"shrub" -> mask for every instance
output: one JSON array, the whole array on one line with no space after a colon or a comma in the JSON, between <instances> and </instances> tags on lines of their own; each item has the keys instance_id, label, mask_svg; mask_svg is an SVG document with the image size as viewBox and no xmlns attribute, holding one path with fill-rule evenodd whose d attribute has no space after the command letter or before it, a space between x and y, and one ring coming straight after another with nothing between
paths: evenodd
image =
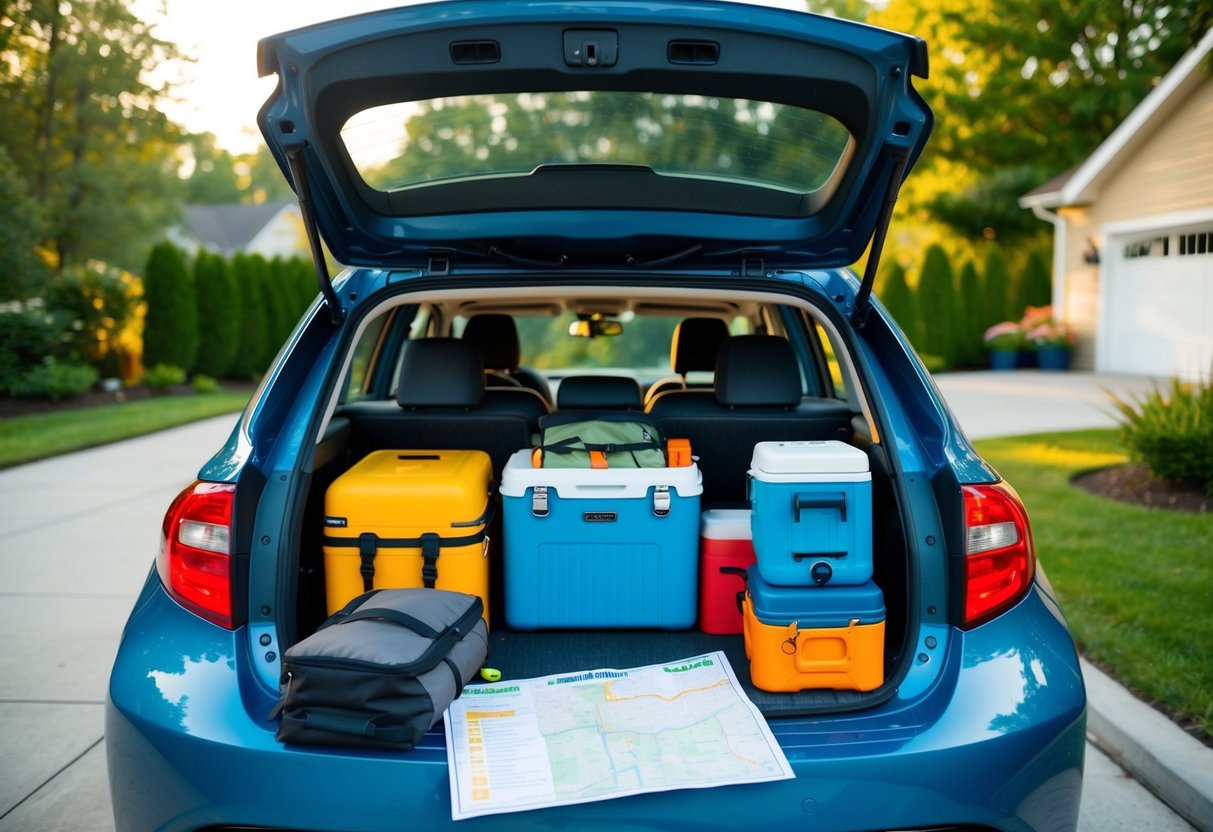
<instances>
[{"instance_id":1,"label":"shrub","mask_svg":"<svg viewBox=\"0 0 1213 832\"><path fill-rule=\"evenodd\" d=\"M890 258L879 266L880 288L877 293L883 305L900 327L911 344L917 344L920 339L920 319L918 306L914 295L908 284L904 268L894 259Z\"/></svg>"},{"instance_id":2,"label":"shrub","mask_svg":"<svg viewBox=\"0 0 1213 832\"><path fill-rule=\"evenodd\" d=\"M45 297L47 307L59 313L65 322L61 356L71 362L91 364L108 377L120 375L128 354L139 352L139 341L136 322L142 293L141 281L131 273L93 259L86 264L68 266L49 284Z\"/></svg>"},{"instance_id":3,"label":"shrub","mask_svg":"<svg viewBox=\"0 0 1213 832\"><path fill-rule=\"evenodd\" d=\"M914 344L920 351L939 356L949 368L956 363L958 355L958 307L953 272L946 253L940 245L931 245L926 251L916 294L924 325L922 329L920 341Z\"/></svg>"},{"instance_id":4,"label":"shrub","mask_svg":"<svg viewBox=\"0 0 1213 832\"><path fill-rule=\"evenodd\" d=\"M983 334L987 326L985 308L987 301L983 284L975 265L971 260L967 260L961 270L959 281L959 298L964 311L958 318L958 357L961 362L970 365L979 365L983 360Z\"/></svg>"},{"instance_id":5,"label":"shrub","mask_svg":"<svg viewBox=\"0 0 1213 832\"><path fill-rule=\"evenodd\" d=\"M1026 307L1052 305L1052 282L1049 265L1039 252L1033 251L1028 256L1016 287L1017 291L1017 304Z\"/></svg>"},{"instance_id":6,"label":"shrub","mask_svg":"<svg viewBox=\"0 0 1213 832\"><path fill-rule=\"evenodd\" d=\"M165 392L171 387L184 383L186 375L185 369L177 366L160 363L145 370L143 376L143 382L156 391Z\"/></svg>"},{"instance_id":7,"label":"shrub","mask_svg":"<svg viewBox=\"0 0 1213 832\"><path fill-rule=\"evenodd\" d=\"M1187 383L1173 378L1168 394L1157 387L1137 400L1127 400L1111 395L1114 406L1121 415L1121 429L1123 440L1134 458L1146 464L1155 475L1173 481L1192 484L1202 488L1207 495L1213 496L1213 387L1207 382Z\"/></svg>"},{"instance_id":8,"label":"shrub","mask_svg":"<svg viewBox=\"0 0 1213 832\"><path fill-rule=\"evenodd\" d=\"M1005 256L998 247L991 247L986 255L982 272L987 301L983 308L984 313L988 316L983 324L988 327L1001 320L1018 317L1022 312L1022 307L1015 303L1012 296L1012 280Z\"/></svg>"},{"instance_id":9,"label":"shrub","mask_svg":"<svg viewBox=\"0 0 1213 832\"><path fill-rule=\"evenodd\" d=\"M195 393L204 395L216 393L220 390L219 384L213 377L202 374L197 374L191 379L192 388Z\"/></svg>"},{"instance_id":10,"label":"shrub","mask_svg":"<svg viewBox=\"0 0 1213 832\"><path fill-rule=\"evenodd\" d=\"M46 358L55 354L60 346L63 323L60 315L46 310L40 300L34 300L23 303L17 302L6 304L0 310L0 395L17 395L16 390L28 372L40 366Z\"/></svg>"},{"instance_id":11,"label":"shrub","mask_svg":"<svg viewBox=\"0 0 1213 832\"><path fill-rule=\"evenodd\" d=\"M196 359L200 340L196 299L191 277L183 253L170 243L159 243L150 253L143 281L144 296L147 306L143 335L143 360L146 365L163 364L174 365L187 370L192 368Z\"/></svg>"},{"instance_id":12,"label":"shrub","mask_svg":"<svg viewBox=\"0 0 1213 832\"><path fill-rule=\"evenodd\" d=\"M12 387L13 395L29 398L46 398L56 401L61 398L79 395L89 390L99 377L98 371L91 366L69 362L59 362L52 358L47 358L43 363L28 370Z\"/></svg>"},{"instance_id":13,"label":"shrub","mask_svg":"<svg viewBox=\"0 0 1213 832\"><path fill-rule=\"evenodd\" d=\"M204 341L199 350L194 366L196 372L215 377L222 377L228 373L235 359L238 346L240 319L239 297L231 272L225 260L218 255L200 251L194 263L194 285L199 322L205 333Z\"/></svg>"},{"instance_id":14,"label":"shrub","mask_svg":"<svg viewBox=\"0 0 1213 832\"><path fill-rule=\"evenodd\" d=\"M257 377L264 371L266 364L262 363L266 348L268 323L264 299L264 290L257 273L253 258L244 254L236 254L231 261L230 268L235 283L239 306L238 349L226 377L237 379L248 379Z\"/></svg>"}]
</instances>

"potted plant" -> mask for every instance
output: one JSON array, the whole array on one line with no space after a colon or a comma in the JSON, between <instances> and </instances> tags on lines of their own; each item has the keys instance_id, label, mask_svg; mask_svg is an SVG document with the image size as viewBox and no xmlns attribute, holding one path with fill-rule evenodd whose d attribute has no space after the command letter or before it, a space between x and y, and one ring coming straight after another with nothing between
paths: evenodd
<instances>
[{"instance_id":1,"label":"potted plant","mask_svg":"<svg viewBox=\"0 0 1213 832\"><path fill-rule=\"evenodd\" d=\"M983 336L983 343L989 352L991 369L1002 371L1007 371L1015 369L1017 365L1019 349L1024 345L1024 337L1022 329L1018 323L1011 321L1004 321L993 326L986 330Z\"/></svg>"},{"instance_id":2,"label":"potted plant","mask_svg":"<svg viewBox=\"0 0 1213 832\"><path fill-rule=\"evenodd\" d=\"M1039 369L1055 371L1068 369L1071 352L1074 340L1073 333L1065 325L1049 319L1026 331L1026 337L1028 342L1036 352Z\"/></svg>"}]
</instances>

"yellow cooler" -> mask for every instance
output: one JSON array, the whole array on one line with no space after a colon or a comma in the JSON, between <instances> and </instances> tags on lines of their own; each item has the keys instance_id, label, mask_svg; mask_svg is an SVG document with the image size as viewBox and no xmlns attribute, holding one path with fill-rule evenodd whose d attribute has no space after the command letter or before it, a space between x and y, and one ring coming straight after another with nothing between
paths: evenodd
<instances>
[{"instance_id":1,"label":"yellow cooler","mask_svg":"<svg viewBox=\"0 0 1213 832\"><path fill-rule=\"evenodd\" d=\"M323 547L328 614L337 611L356 595L374 588L431 587L479 595L484 602L486 624L488 620L488 547L487 526L490 518L492 469L489 454L476 450L383 450L370 453L335 480L326 492Z\"/></svg>"}]
</instances>

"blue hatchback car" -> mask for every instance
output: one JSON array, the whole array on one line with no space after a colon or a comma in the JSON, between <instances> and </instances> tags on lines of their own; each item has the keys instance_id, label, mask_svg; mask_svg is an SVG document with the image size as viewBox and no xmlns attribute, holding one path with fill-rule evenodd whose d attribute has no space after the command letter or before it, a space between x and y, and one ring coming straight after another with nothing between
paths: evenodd
<instances>
[{"instance_id":1,"label":"blue hatchback car","mask_svg":"<svg viewBox=\"0 0 1213 832\"><path fill-rule=\"evenodd\" d=\"M897 191L927 141L934 119L913 85L928 74L927 46L918 39L836 19L709 0L453 1L362 15L272 36L259 44L259 70L279 83L259 114L263 135L300 198L321 292L280 353L229 438L166 511L161 552L127 624L110 680L106 734L115 823L124 830L433 830L452 826L445 741L440 724L412 751L280 744L269 717L282 684L282 654L325 620L325 490L368 452L392 448L484 449L498 478L511 455L529 446L542 415L581 408L645 411L671 436L688 438L702 474L702 509L744 509L754 444L772 440L840 440L866 456L871 476L873 578L884 594L885 632L876 688L769 693L750 685L741 635L686 630L514 628L501 615L504 579L496 567L489 585L493 664L511 679L601 667L636 667L723 649L789 760L795 779L694 791L673 791L461 821L462 829L644 829L980 830L1072 832L1078 823L1086 701L1075 648L1055 599L1036 574L1030 525L1018 496L972 449L907 341L871 290ZM489 560L503 559L500 511L490 529ZM330 279L322 245L346 268ZM474 372L447 358L475 353ZM847 270L869 252L862 276Z\"/></svg>"}]
</instances>

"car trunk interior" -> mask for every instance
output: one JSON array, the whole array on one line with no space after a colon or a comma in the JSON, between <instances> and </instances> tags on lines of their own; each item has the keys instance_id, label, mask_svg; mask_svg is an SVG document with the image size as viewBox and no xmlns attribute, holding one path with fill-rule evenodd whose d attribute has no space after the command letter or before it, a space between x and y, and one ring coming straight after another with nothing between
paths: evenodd
<instances>
[{"instance_id":1,"label":"car trunk interior","mask_svg":"<svg viewBox=\"0 0 1213 832\"><path fill-rule=\"evenodd\" d=\"M669 662L716 650L723 650L752 700L769 716L848 710L884 698L897 681L889 679L901 665L907 632L908 553L885 448L873 441L868 412L835 397L832 389L823 402L806 395L803 407L805 430L786 439L840 439L867 453L872 485L873 580L883 590L885 607L884 685L872 692L814 689L793 693L772 693L758 689L751 683L742 635L710 635L698 629L511 629L505 618L503 531L502 495L496 487L491 497L495 509L488 527L489 551L490 666L500 670L504 680L599 668L622 668ZM395 402L336 404L315 455L300 522L294 617L282 627L286 644L313 632L326 616L324 539L325 533L325 493L335 480L372 449L410 447L406 437L384 443L383 437L369 437L363 426L366 408L397 409ZM745 474L753 444L733 452L728 473L713 469L706 459L711 441L692 448L704 470L705 487L701 508L745 508ZM748 301L735 305L752 313L758 325L771 329L774 321L818 321L803 302L797 304L808 314L781 317ZM726 417L713 430L726 437L739 429L746 444L743 413L733 423ZM671 315L705 313L676 298L667 298ZM447 317L456 307L447 301L435 319ZM680 426L674 419L666 436L679 435ZM714 487L709 483L727 479L728 487ZM444 447L421 441L416 447ZM500 467L494 472L500 486ZM449 327L449 322L429 325Z\"/></svg>"}]
</instances>

